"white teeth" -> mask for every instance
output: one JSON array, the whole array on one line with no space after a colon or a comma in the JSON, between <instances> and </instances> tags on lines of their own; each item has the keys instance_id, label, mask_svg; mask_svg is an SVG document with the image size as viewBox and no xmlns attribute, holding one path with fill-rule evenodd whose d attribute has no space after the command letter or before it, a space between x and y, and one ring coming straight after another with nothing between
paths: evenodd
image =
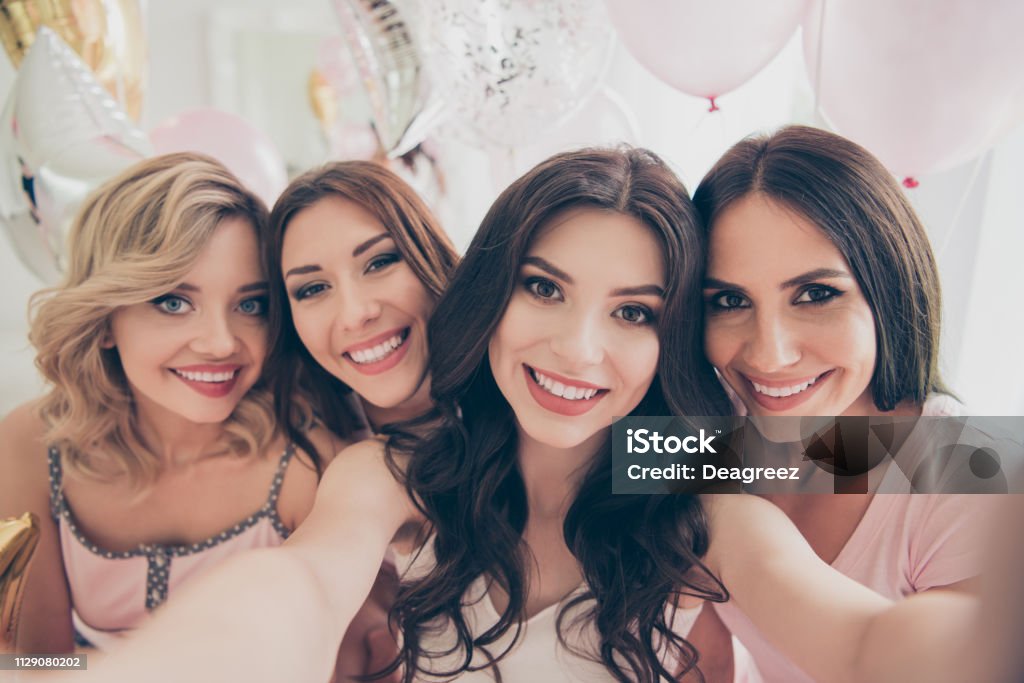
<instances>
[{"instance_id":1,"label":"white teeth","mask_svg":"<svg viewBox=\"0 0 1024 683\"><path fill-rule=\"evenodd\" d=\"M392 354L404 341L400 333L382 343L368 349L363 349L351 352L347 355L358 364L364 364L378 362Z\"/></svg>"},{"instance_id":2,"label":"white teeth","mask_svg":"<svg viewBox=\"0 0 1024 683\"><path fill-rule=\"evenodd\" d=\"M800 384L784 387L770 387L753 382L751 383L757 392L771 397L787 397L802 392L814 384L817 378L815 378Z\"/></svg>"},{"instance_id":3,"label":"white teeth","mask_svg":"<svg viewBox=\"0 0 1024 683\"><path fill-rule=\"evenodd\" d=\"M174 373L190 381L197 381L209 383L222 383L230 380L238 374L239 370L223 372L193 372L175 369L171 369Z\"/></svg>"},{"instance_id":4,"label":"white teeth","mask_svg":"<svg viewBox=\"0 0 1024 683\"><path fill-rule=\"evenodd\" d=\"M536 383L546 391L554 395L569 400L588 400L594 397L598 390L591 388L586 388L568 385L557 382L535 370L531 370L531 375Z\"/></svg>"}]
</instances>

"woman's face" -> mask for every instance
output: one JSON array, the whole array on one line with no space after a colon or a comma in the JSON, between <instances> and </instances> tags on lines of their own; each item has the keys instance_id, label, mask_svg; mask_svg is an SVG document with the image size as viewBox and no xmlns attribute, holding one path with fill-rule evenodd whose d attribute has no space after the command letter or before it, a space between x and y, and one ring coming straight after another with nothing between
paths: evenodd
<instances>
[{"instance_id":1,"label":"woman's face","mask_svg":"<svg viewBox=\"0 0 1024 683\"><path fill-rule=\"evenodd\" d=\"M610 426L614 417L629 414L643 398L655 375L660 350L656 322L662 308L665 276L660 244L650 230L633 217L613 212L585 208L568 211L540 231L525 255L519 273L519 281L488 347L491 368L498 386L514 412L521 432L538 442L566 449L577 445Z\"/></svg>"},{"instance_id":2,"label":"woman's face","mask_svg":"<svg viewBox=\"0 0 1024 683\"><path fill-rule=\"evenodd\" d=\"M756 192L738 200L721 213L711 230L707 279L705 283L706 319L705 344L709 359L754 415L867 415L875 412L869 388L876 361L876 332L873 314L844 257L824 233L807 219Z\"/></svg>"},{"instance_id":3,"label":"woman's face","mask_svg":"<svg viewBox=\"0 0 1024 683\"><path fill-rule=\"evenodd\" d=\"M260 376L267 345L266 319L267 283L261 268L255 231L247 219L231 218L221 221L182 284L154 300L117 309L111 317L109 347L116 348L136 404L151 417L171 414L196 423L224 422Z\"/></svg>"},{"instance_id":4,"label":"woman's face","mask_svg":"<svg viewBox=\"0 0 1024 683\"><path fill-rule=\"evenodd\" d=\"M435 301L405 261L391 235L375 217L356 203L339 197L327 197L298 212L287 226L282 249L282 270L295 326L300 339L317 363L348 386L370 404L382 408L396 407L413 396L424 381L427 365L426 326Z\"/></svg>"}]
</instances>

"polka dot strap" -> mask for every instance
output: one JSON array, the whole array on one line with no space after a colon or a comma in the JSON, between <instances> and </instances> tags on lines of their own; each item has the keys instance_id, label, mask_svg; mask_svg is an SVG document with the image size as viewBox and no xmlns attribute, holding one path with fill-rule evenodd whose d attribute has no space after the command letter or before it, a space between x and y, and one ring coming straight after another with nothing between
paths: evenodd
<instances>
[{"instance_id":1,"label":"polka dot strap","mask_svg":"<svg viewBox=\"0 0 1024 683\"><path fill-rule=\"evenodd\" d=\"M62 480L62 469L60 451L55 447L48 448L48 461L50 492L50 511L54 521L58 521L60 514L62 498L61 490Z\"/></svg>"}]
</instances>

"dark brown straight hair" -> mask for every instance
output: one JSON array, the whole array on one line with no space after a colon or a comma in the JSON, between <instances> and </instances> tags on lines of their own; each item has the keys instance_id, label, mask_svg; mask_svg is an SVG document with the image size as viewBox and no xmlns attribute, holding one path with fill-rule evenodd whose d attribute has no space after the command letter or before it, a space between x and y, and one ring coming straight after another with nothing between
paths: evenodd
<instances>
[{"instance_id":1,"label":"dark brown straight hair","mask_svg":"<svg viewBox=\"0 0 1024 683\"><path fill-rule=\"evenodd\" d=\"M492 377L487 346L520 279L521 264L534 238L568 210L583 207L629 215L648 227L661 246L667 282L658 331L660 350L656 377L632 415L721 415L730 413L730 403L702 351L701 284L705 249L703 233L685 187L659 157L644 149L585 149L557 155L535 167L505 190L490 209L428 325L433 413L391 430L387 453L394 469L433 526L432 547L436 562L429 574L401 586L392 616L402 635L403 649L389 671L404 667L404 680L411 683L420 672L448 677L481 667L472 660L478 652L495 675L506 652L489 652L505 633L521 634L528 586L526 567L531 560L521 537L529 515L524 482L518 468L516 417ZM705 516L696 496L611 495L611 444L606 442L595 456L576 493L563 525L564 540L582 568L588 590L569 600L557 616L561 643L603 664L617 681L676 679L664 662L677 661L688 670L698 658L692 646L672 631L671 614L678 595L689 594L720 601L728 597L722 585L700 564L709 542ZM500 585L510 598L497 623L482 633L473 633L462 612L466 591L481 576ZM567 644L564 629L584 623L593 624L599 636L597 651L585 652ZM436 652L427 647L424 637L438 629L438 621L458 636L452 649ZM459 664L445 671L432 671L431 659L453 656ZM395 459L399 453L410 454L399 467ZM435 427L424 435L423 424Z\"/></svg>"},{"instance_id":2,"label":"dark brown straight hair","mask_svg":"<svg viewBox=\"0 0 1024 683\"><path fill-rule=\"evenodd\" d=\"M320 421L338 436L348 438L367 428L355 407L351 389L320 366L305 349L295 330L283 281L281 256L285 233L290 222L301 211L328 197L341 198L355 203L375 217L390 234L403 258L427 290L435 297L440 296L458 259L456 251L428 207L412 188L396 174L374 162L344 161L331 163L309 171L292 181L276 202L270 217L270 230L263 256L270 287L268 317L271 335L268 365L274 372L275 412L293 440L316 458L315 448L303 434L306 426L294 409L292 397L298 394L308 396Z\"/></svg>"},{"instance_id":3,"label":"dark brown straight hair","mask_svg":"<svg viewBox=\"0 0 1024 683\"><path fill-rule=\"evenodd\" d=\"M877 409L888 412L907 399L919 405L933 392L949 393L940 379L938 361L941 306L940 283L936 264L925 230L896 180L870 152L837 134L805 126L788 126L771 135L746 138L729 149L702 180L693 198L709 234L722 211L749 194L758 193L807 219L821 230L845 258L872 311L876 328L877 360L871 382L872 397Z\"/></svg>"}]
</instances>

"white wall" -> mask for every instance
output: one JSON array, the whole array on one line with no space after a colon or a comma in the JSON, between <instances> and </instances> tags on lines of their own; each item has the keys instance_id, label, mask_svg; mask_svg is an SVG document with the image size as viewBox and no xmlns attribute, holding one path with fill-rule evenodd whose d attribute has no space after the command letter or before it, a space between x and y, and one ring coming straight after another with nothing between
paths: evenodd
<instances>
[{"instance_id":1,"label":"white wall","mask_svg":"<svg viewBox=\"0 0 1024 683\"><path fill-rule=\"evenodd\" d=\"M1024 253L1024 195L1017 186L1024 172L1024 126L980 160L943 173L920 178L921 186L908 193L928 228L939 258L945 294L945 314L943 364L948 379L976 414L1024 414L1024 368L1013 360L1017 340L1024 339L1024 308L1015 297L1024 291L1020 255ZM629 141L649 146L671 162L691 190L711 164L728 146L747 134L792 122L814 122L813 98L805 76L800 47L795 39L768 67L742 88L719 99L721 111L709 115L706 102L678 93L654 78L621 47L615 49L606 81L631 109L640 136ZM212 70L230 51L217 42L224 31L211 27L211 15L247 11L272 19L257 19L288 30L304 30L313 25L331 33L338 30L327 0L292 0L284 10L276 0L177 0L148 3L150 67L142 124L147 129L160 120L187 108L209 105L228 107L239 98L223 92L225 76ZM449 191L439 211L457 243L464 246L495 195L524 164L533 163L526 153L475 149L445 135L441 150ZM25 314L27 298L40 284L11 254L5 240L0 237L0 278L4 292L0 313L0 414L40 390L27 346ZM564 129L538 133L541 142L530 150L555 149L560 135L569 140L571 133ZM0 59L0 91L8 90L15 74L5 59ZM302 108L298 86L279 97L290 106ZM308 69L294 75L303 88ZM299 145L295 140L277 140L282 145ZM282 58L279 69L293 68Z\"/></svg>"}]
</instances>

